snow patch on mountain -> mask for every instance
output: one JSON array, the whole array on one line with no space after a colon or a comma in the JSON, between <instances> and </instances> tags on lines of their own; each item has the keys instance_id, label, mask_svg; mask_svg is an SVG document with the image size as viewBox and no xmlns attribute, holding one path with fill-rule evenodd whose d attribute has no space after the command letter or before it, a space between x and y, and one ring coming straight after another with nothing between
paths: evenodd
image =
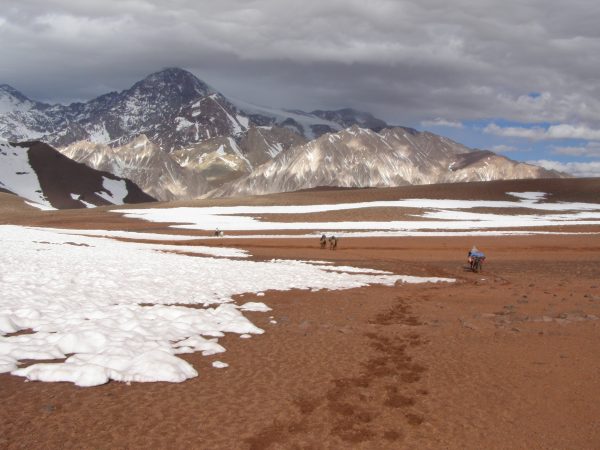
<instances>
[{"instance_id":1,"label":"snow patch on mountain","mask_svg":"<svg viewBox=\"0 0 600 450\"><path fill-rule=\"evenodd\" d=\"M194 123L190 121L183 117L177 117L175 120L176 126L176 130L179 131L186 129L194 125Z\"/></svg>"},{"instance_id":2,"label":"snow patch on mountain","mask_svg":"<svg viewBox=\"0 0 600 450\"><path fill-rule=\"evenodd\" d=\"M35 102L30 100L11 86L4 84L0 86L0 114L12 112L26 112L36 106Z\"/></svg>"},{"instance_id":3,"label":"snow patch on mountain","mask_svg":"<svg viewBox=\"0 0 600 450\"><path fill-rule=\"evenodd\" d=\"M256 105L237 99L229 99L230 102L245 114L252 116L257 116L265 118L273 124L289 128L311 140L319 136L318 129L326 129L327 131L340 130L343 128L340 124L332 121L323 119L315 115L299 111L292 111Z\"/></svg>"},{"instance_id":4,"label":"snow patch on mountain","mask_svg":"<svg viewBox=\"0 0 600 450\"><path fill-rule=\"evenodd\" d=\"M98 195L103 198L110 203L115 204L123 204L125 198L128 194L127 186L126 185L125 180L116 180L103 177L103 184L104 190L96 193Z\"/></svg>"},{"instance_id":5,"label":"snow patch on mountain","mask_svg":"<svg viewBox=\"0 0 600 450\"><path fill-rule=\"evenodd\" d=\"M91 130L89 136L90 141L94 143L106 144L110 142L111 138L108 132L104 123L93 126Z\"/></svg>"},{"instance_id":6,"label":"snow patch on mountain","mask_svg":"<svg viewBox=\"0 0 600 450\"><path fill-rule=\"evenodd\" d=\"M51 204L43 193L36 173L29 163L28 149L11 145L5 142L0 142L0 188L10 191L19 196L48 208L52 208Z\"/></svg>"}]
</instances>

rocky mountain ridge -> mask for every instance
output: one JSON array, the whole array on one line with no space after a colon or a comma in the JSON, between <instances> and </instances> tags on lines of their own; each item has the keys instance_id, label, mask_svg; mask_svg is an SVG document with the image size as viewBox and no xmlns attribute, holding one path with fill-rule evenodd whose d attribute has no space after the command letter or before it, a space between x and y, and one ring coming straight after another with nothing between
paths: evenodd
<instances>
[{"instance_id":1,"label":"rocky mountain ridge","mask_svg":"<svg viewBox=\"0 0 600 450\"><path fill-rule=\"evenodd\" d=\"M98 170L107 171L119 176L132 180L150 195L162 201L189 199L195 198L228 182L249 174L261 164L269 161L280 152L293 146L305 143L305 139L290 129L272 126L264 127L253 126L234 138L227 136L218 136L170 153L164 152L144 135L138 136L128 143L117 147L86 141L79 141L58 150L63 154L76 161Z\"/></svg>"},{"instance_id":2,"label":"rocky mountain ridge","mask_svg":"<svg viewBox=\"0 0 600 450\"><path fill-rule=\"evenodd\" d=\"M561 177L565 175L535 166L514 161L489 151L473 150L446 138L427 132L419 132L413 129L399 127L383 129L379 132L354 126L341 132L324 135L317 139L280 153L273 160L258 167L250 174L209 193L209 197L256 195L299 190L323 186L354 187L382 187L418 184L431 184L508 179Z\"/></svg>"},{"instance_id":3,"label":"rocky mountain ridge","mask_svg":"<svg viewBox=\"0 0 600 450\"><path fill-rule=\"evenodd\" d=\"M143 134L124 145L119 147L114 147L104 144L95 144L88 141L80 141L61 149L61 153L73 160L84 164L94 169L111 173L117 176L132 180L145 192L158 200L165 201L196 198L206 192L209 188L206 178L199 172L181 166L167 153L163 151Z\"/></svg>"}]
</instances>

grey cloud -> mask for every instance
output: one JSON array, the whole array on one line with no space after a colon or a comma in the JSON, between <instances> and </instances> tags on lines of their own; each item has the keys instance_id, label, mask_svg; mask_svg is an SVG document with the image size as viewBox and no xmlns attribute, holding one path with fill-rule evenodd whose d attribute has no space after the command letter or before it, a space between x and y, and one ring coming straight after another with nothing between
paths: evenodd
<instances>
[{"instance_id":1,"label":"grey cloud","mask_svg":"<svg viewBox=\"0 0 600 450\"><path fill-rule=\"evenodd\" d=\"M0 58L11 63L0 66L0 82L8 82L33 98L64 101L89 98L110 90L122 90L145 75L167 65L187 68L218 89L245 100L282 107L314 108L351 106L381 115L389 122L415 124L438 117L451 121L494 118L528 122L586 123L591 127L600 127L600 80L596 77L600 61L600 11L594 0L574 0L567 9L559 0L494 1L490 0L378 0L366 2L356 0L306 1L256 0L249 1L135 0L128 1L10 0L0 13Z\"/></svg>"}]
</instances>

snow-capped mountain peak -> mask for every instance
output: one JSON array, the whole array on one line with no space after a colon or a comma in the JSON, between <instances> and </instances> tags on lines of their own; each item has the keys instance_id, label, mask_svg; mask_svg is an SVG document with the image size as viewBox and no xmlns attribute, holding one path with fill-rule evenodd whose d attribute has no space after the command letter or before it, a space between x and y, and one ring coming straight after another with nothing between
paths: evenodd
<instances>
[{"instance_id":1,"label":"snow-capped mountain peak","mask_svg":"<svg viewBox=\"0 0 600 450\"><path fill-rule=\"evenodd\" d=\"M36 106L36 103L32 101L23 94L9 85L5 84L0 84L0 114L19 111L27 111Z\"/></svg>"},{"instance_id":2,"label":"snow-capped mountain peak","mask_svg":"<svg viewBox=\"0 0 600 450\"><path fill-rule=\"evenodd\" d=\"M190 72L179 68L168 68L149 75L142 80L134 84L131 88L123 92L129 97L142 96L151 94L156 101L165 100L170 102L176 101L182 104L199 97L205 97L216 93L216 91L200 80Z\"/></svg>"},{"instance_id":3,"label":"snow-capped mountain peak","mask_svg":"<svg viewBox=\"0 0 600 450\"><path fill-rule=\"evenodd\" d=\"M218 137L232 137L238 140L252 126L275 126L288 128L304 138L313 139L325 133L337 131L354 124L379 129L386 124L368 114L348 109L333 111L316 111L312 113L255 106L244 102L230 100L188 71L178 68L167 68L151 74L121 92L110 92L84 103L73 103L69 105L48 105L32 101L9 86L3 85L0 89L0 136L12 141L41 140L57 147L64 147L81 140L114 146L125 145L140 134L144 134L164 151L168 153Z\"/></svg>"}]
</instances>

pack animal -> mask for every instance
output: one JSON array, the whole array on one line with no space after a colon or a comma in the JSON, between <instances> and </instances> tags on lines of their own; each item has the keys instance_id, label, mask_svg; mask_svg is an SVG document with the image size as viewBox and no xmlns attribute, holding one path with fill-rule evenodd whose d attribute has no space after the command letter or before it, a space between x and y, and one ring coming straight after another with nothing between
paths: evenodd
<instances>
[{"instance_id":1,"label":"pack animal","mask_svg":"<svg viewBox=\"0 0 600 450\"><path fill-rule=\"evenodd\" d=\"M327 244L327 238L325 234L323 234L320 239L320 247L321 249L325 249Z\"/></svg>"},{"instance_id":2,"label":"pack animal","mask_svg":"<svg viewBox=\"0 0 600 450\"><path fill-rule=\"evenodd\" d=\"M338 240L335 236L331 236L329 239L329 249L332 250L336 250L338 242Z\"/></svg>"}]
</instances>

